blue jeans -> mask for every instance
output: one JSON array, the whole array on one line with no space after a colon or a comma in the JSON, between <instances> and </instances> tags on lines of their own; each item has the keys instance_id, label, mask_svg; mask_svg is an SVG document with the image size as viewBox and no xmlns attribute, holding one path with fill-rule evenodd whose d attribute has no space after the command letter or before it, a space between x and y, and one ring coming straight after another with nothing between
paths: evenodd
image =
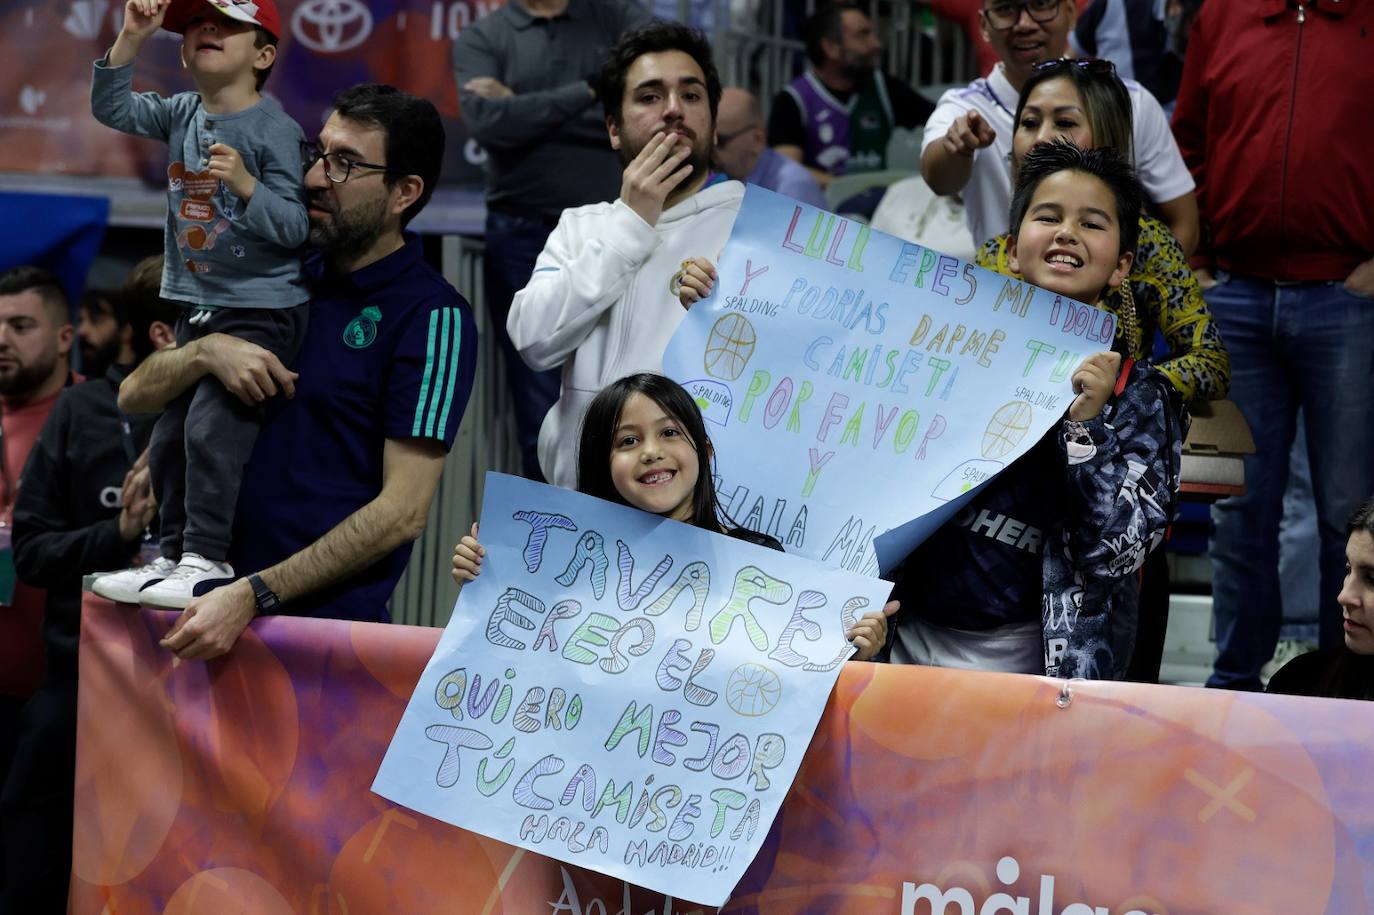
<instances>
[{"instance_id":1,"label":"blue jeans","mask_svg":"<svg viewBox=\"0 0 1374 915\"><path fill-rule=\"evenodd\" d=\"M1290 454L1289 474L1280 529L1280 578L1282 593L1283 620L1281 638L1315 641L1317 635L1320 600L1320 571L1311 560L1319 551L1319 541L1305 433L1303 429L1303 414L1299 411L1296 439Z\"/></svg>"},{"instance_id":2,"label":"blue jeans","mask_svg":"<svg viewBox=\"0 0 1374 915\"><path fill-rule=\"evenodd\" d=\"M1280 522L1299 407L1307 442L1320 545L1317 562L1320 575L1319 640L1324 649L1343 644L1341 613L1336 601L1344 575L1346 524L1350 515L1374 490L1374 300L1348 293L1339 283L1282 285L1249 277L1224 275L1205 295L1231 358L1231 395L1249 424L1257 452L1245 458L1246 494L1218 502L1213 511L1213 598L1219 654L1208 686L1258 690L1260 669L1273 656L1283 619L1278 569Z\"/></svg>"},{"instance_id":3,"label":"blue jeans","mask_svg":"<svg viewBox=\"0 0 1374 915\"><path fill-rule=\"evenodd\" d=\"M531 480L545 481L537 459L538 434L544 418L559 397L562 373L556 369L537 371L528 367L514 347L507 332L506 321L515 293L527 286L538 258L553 228L542 221L489 210L486 219L484 278L486 303L504 358L507 380L514 405L517 441L521 452L522 474Z\"/></svg>"}]
</instances>

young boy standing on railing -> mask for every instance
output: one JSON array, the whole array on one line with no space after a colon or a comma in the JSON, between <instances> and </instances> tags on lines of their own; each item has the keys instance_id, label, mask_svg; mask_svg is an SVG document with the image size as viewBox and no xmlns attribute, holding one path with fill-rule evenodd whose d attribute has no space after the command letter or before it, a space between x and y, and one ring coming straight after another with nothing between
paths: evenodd
<instances>
[{"instance_id":1,"label":"young boy standing on railing","mask_svg":"<svg viewBox=\"0 0 1374 915\"><path fill-rule=\"evenodd\" d=\"M1135 578L1148 552L1160 544L1176 503L1181 446L1187 420L1175 388L1156 368L1109 351L1090 355L1071 375L1075 397L1064 416L1032 449L987 484L961 512L923 543L897 570L893 597L902 603L891 654L893 662L1109 680L1123 670L1133 644L1134 626L1112 626L1114 615L1133 611L1138 596ZM1037 146L1024 156L1011 206L1010 268L1037 286L1092 305L1110 288L1120 284L1132 267L1143 192L1129 164L1111 149L1082 150L1065 141ZM1134 314L1119 314L1118 321L1134 321Z\"/></svg>"},{"instance_id":2,"label":"young boy standing on railing","mask_svg":"<svg viewBox=\"0 0 1374 915\"><path fill-rule=\"evenodd\" d=\"M260 93L274 63L281 23L273 0L127 0L122 29L106 56L94 66L91 109L100 122L126 133L167 141L170 155L162 296L187 306L176 327L179 346L210 333L224 333L259 344L289 365L304 336L308 305L297 251L310 231L301 179L303 132L275 101ZM265 390L254 404L242 402L211 376L170 404L155 427L149 447L150 467L160 506L162 557L152 563L98 579L93 590L111 599L181 609L194 598L236 577L226 560L242 471L258 435ZM142 46L160 27L183 34L181 57L197 88L168 98L132 91L132 64Z\"/></svg>"}]
</instances>

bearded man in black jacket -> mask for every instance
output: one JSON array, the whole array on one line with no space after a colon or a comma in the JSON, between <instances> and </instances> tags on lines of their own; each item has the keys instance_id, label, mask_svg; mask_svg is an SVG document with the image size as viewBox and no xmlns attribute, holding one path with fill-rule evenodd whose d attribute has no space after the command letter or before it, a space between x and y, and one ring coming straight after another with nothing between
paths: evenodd
<instances>
[{"instance_id":1,"label":"bearded man in black jacket","mask_svg":"<svg viewBox=\"0 0 1374 915\"><path fill-rule=\"evenodd\" d=\"M65 389L54 406L24 468L13 515L15 564L20 579L47 590L43 627L47 664L44 682L24 708L15 758L0 794L0 824L4 837L3 879L0 883L0 914L65 912L71 861L81 589L83 574L127 567L139 552L148 524L156 522L156 505L148 481L144 453L155 415L129 419L117 409L118 384L145 356L173 342L177 307L158 298L162 257L157 255L140 263L131 274L113 309L132 361L110 365L104 375Z\"/></svg>"}]
</instances>

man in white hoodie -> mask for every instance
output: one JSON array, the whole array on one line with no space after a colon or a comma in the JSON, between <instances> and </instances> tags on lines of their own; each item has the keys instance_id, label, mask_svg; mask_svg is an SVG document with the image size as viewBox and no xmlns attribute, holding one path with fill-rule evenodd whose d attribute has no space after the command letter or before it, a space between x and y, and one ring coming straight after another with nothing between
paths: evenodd
<instances>
[{"instance_id":1,"label":"man in white hoodie","mask_svg":"<svg viewBox=\"0 0 1374 915\"><path fill-rule=\"evenodd\" d=\"M678 23L656 22L625 34L610 51L599 81L610 141L625 165L619 200L565 210L539 257L529 284L515 296L506 325L513 343L529 367L540 370L562 365L562 394L541 427L538 449L541 468L550 483L575 488L577 442L584 408L604 385L631 372L661 371L663 351L685 313L677 295L685 260L698 255L717 261L732 228L744 192L741 183L713 177L709 169L721 84L705 37Z\"/></svg>"}]
</instances>

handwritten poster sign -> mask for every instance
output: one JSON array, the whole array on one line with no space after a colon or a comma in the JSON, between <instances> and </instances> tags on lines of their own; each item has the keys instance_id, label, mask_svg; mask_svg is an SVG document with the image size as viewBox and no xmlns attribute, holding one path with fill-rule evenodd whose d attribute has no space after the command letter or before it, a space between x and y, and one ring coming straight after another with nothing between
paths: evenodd
<instances>
[{"instance_id":1,"label":"handwritten poster sign","mask_svg":"<svg viewBox=\"0 0 1374 915\"><path fill-rule=\"evenodd\" d=\"M759 849L793 779L843 661L853 652L842 633L865 611L883 604L889 585L587 496L498 474L488 474L480 532L487 553L479 579L464 587L457 608L411 698L376 778L373 791L404 806L492 838L686 899L723 904Z\"/></svg>"},{"instance_id":2,"label":"handwritten poster sign","mask_svg":"<svg viewBox=\"0 0 1374 915\"><path fill-rule=\"evenodd\" d=\"M791 551L855 571L887 570L952 513L971 492L1034 445L1072 401L1070 374L1088 354L1110 348L1115 326L1113 315L750 185L719 266L713 297L693 306L665 352L664 370L696 397L715 443L722 498L737 523L778 536Z\"/></svg>"}]
</instances>

